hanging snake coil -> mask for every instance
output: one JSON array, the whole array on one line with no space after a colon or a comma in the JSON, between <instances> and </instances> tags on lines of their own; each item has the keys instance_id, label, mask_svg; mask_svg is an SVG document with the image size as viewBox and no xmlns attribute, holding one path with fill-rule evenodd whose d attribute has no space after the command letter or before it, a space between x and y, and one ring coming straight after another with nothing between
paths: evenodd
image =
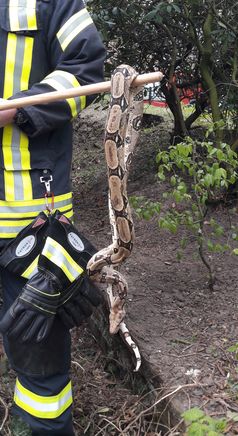
<instances>
[{"instance_id":1,"label":"hanging snake coil","mask_svg":"<svg viewBox=\"0 0 238 436\"><path fill-rule=\"evenodd\" d=\"M109 186L108 197L109 215L112 234L112 244L96 253L88 262L87 271L91 279L97 283L106 286L110 311L109 320L109 330L111 334L121 332L125 340L134 353L136 360L136 372L141 364L141 358L139 350L132 338L124 321L125 313L125 305L128 288L126 280L117 268L121 265L124 260L130 256L134 242L134 227L127 194L127 180L133 152L138 139L143 112L143 87L132 87L131 84L138 74L133 68L127 65L120 65L113 73L111 83L111 97L106 125L104 144L108 175L108 182Z\"/></svg>"}]
</instances>

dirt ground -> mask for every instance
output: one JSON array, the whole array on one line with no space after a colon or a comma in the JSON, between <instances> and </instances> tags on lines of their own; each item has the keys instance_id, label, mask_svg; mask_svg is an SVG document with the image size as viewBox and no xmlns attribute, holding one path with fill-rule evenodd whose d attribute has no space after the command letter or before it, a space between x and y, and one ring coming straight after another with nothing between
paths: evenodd
<instances>
[{"instance_id":1,"label":"dirt ground","mask_svg":"<svg viewBox=\"0 0 238 436\"><path fill-rule=\"evenodd\" d=\"M231 353L228 348L238 342L237 295L238 288L237 273L237 257L226 254L213 254L210 258L217 278L213 293L209 290L207 272L198 255L195 242L191 237L181 259L177 259L181 236L186 235L186 231L173 235L158 228L157 218L147 221L138 219L134 214L136 240L133 252L121 270L128 280L129 290L126 321L139 347L144 360L149 364L154 375L160 377L168 399L168 406L177 413L177 422L167 422L167 426L162 428L151 404L143 390L139 393L130 385L129 378L119 378L111 368L109 356L104 355L90 331L85 326L73 333L73 345L72 368L75 395L74 420L77 435L101 436L138 436L181 435L186 433L179 428L180 413L197 405L213 418L227 417L226 435L237 435L238 405L236 400L238 388L238 367L235 353ZM72 177L77 227L100 249L112 242L108 218L107 197L107 183L103 144L103 136L106 110L90 108L86 110L75 123L73 170ZM171 121L166 115L164 121L153 127L146 128L142 131L139 143L136 149L128 185L129 195L142 195L154 200L159 200L168 187L167 182L159 182L156 176L155 157L159 147L168 144L170 139ZM7 377L4 369L0 391L0 435L14 435L9 428L8 408L11 404L13 381ZM234 207L219 207L210 212L226 228L228 237L231 223L236 225L237 213ZM157 396L158 403L164 394L158 389ZM17 432L17 436L25 436L29 433ZM148 407L151 413L145 413Z\"/></svg>"},{"instance_id":2,"label":"dirt ground","mask_svg":"<svg viewBox=\"0 0 238 436\"><path fill-rule=\"evenodd\" d=\"M172 235L168 232L159 230L156 217L150 221L140 220L134 215L136 238L134 250L122 270L125 274L129 284L129 291L127 313L127 321L145 359L151 366L155 374L159 375L164 386L173 390L180 386L178 394L171 396L173 406L179 413L196 405L215 418L226 417L228 421L226 434L238 434L238 428L230 418L238 413L238 404L236 400L238 380L236 355L227 349L238 342L237 293L238 289L237 274L237 257L233 255L216 253L209 256L216 276L216 281L213 292L209 291L207 271L198 255L195 240L190 237L188 246L183 251L182 259L178 260L176 254L180 247L181 237L186 235L186 230L181 230L179 234ZM106 111L88 109L75 126L75 148L73 170L73 183L79 224L81 228L100 249L111 242L107 205L107 184L102 143ZM143 130L135 154L128 186L129 194L138 196L142 195L154 200L159 200L168 187L166 183L157 180L155 158L159 146L169 144L171 121L166 115L163 123ZM230 238L230 224L237 225L237 216L236 203L228 206L217 206L208 213L227 229L223 240Z\"/></svg>"}]
</instances>

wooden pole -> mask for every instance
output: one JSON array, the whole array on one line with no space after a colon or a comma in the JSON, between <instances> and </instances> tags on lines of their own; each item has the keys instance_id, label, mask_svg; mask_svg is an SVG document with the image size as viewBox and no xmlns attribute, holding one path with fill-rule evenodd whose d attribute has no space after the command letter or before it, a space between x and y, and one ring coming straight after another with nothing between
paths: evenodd
<instances>
[{"instance_id":1,"label":"wooden pole","mask_svg":"<svg viewBox=\"0 0 238 436\"><path fill-rule=\"evenodd\" d=\"M66 99L81 96L97 94L105 92L110 91L111 87L111 81L106 81L93 84L72 88L62 91L54 91L37 95L15 99L9 100L0 99L0 110L4 110L23 107L40 104L46 104L52 102ZM157 82L161 81L164 76L161 72L155 72L139 75L137 77L133 82L134 86L143 85L149 83Z\"/></svg>"}]
</instances>

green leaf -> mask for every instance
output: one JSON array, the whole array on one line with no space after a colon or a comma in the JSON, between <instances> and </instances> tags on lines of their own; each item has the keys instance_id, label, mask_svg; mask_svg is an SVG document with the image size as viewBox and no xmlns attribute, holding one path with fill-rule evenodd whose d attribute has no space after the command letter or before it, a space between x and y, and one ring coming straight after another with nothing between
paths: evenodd
<instances>
[{"instance_id":1,"label":"green leaf","mask_svg":"<svg viewBox=\"0 0 238 436\"><path fill-rule=\"evenodd\" d=\"M190 425L190 426L187 433L188 435L189 436L206 436L206 429L203 428L205 427L200 425L202 424L195 422Z\"/></svg>"},{"instance_id":2,"label":"green leaf","mask_svg":"<svg viewBox=\"0 0 238 436\"><path fill-rule=\"evenodd\" d=\"M238 248L234 249L233 249L232 253L236 255L238 255Z\"/></svg>"},{"instance_id":3,"label":"green leaf","mask_svg":"<svg viewBox=\"0 0 238 436\"><path fill-rule=\"evenodd\" d=\"M193 408L188 410L183 413L182 416L183 417L185 421L195 422L195 421L199 420L205 416L204 412L198 408L196 407Z\"/></svg>"},{"instance_id":4,"label":"green leaf","mask_svg":"<svg viewBox=\"0 0 238 436\"><path fill-rule=\"evenodd\" d=\"M170 180L171 185L174 186L176 185L176 177L174 176L172 176Z\"/></svg>"},{"instance_id":5,"label":"green leaf","mask_svg":"<svg viewBox=\"0 0 238 436\"><path fill-rule=\"evenodd\" d=\"M238 350L238 344L236 344L234 345L229 347L227 351L230 352L237 352Z\"/></svg>"},{"instance_id":6,"label":"green leaf","mask_svg":"<svg viewBox=\"0 0 238 436\"><path fill-rule=\"evenodd\" d=\"M217 156L218 160L223 160L225 156L222 150L218 149L217 150Z\"/></svg>"}]
</instances>

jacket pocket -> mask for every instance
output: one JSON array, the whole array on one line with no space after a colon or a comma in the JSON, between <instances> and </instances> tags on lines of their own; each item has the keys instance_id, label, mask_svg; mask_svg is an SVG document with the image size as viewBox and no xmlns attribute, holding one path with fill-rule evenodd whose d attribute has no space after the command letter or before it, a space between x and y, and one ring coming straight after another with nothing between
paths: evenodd
<instances>
[{"instance_id":1,"label":"jacket pocket","mask_svg":"<svg viewBox=\"0 0 238 436\"><path fill-rule=\"evenodd\" d=\"M39 17L38 4L37 0L31 0L31 4L26 5L26 2L23 0L19 0L17 6L15 1L5 0L5 5L0 7L0 26L4 31L27 35L34 36L34 32L40 29Z\"/></svg>"}]
</instances>

